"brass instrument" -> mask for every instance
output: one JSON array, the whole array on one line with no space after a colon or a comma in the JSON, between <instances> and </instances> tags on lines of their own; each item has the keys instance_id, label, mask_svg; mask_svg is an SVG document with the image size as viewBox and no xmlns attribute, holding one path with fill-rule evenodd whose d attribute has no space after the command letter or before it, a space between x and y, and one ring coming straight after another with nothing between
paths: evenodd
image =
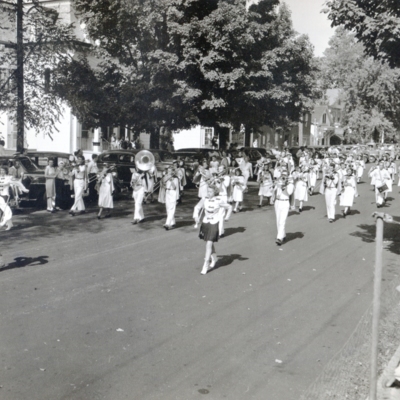
<instances>
[{"instance_id":1,"label":"brass instrument","mask_svg":"<svg viewBox=\"0 0 400 400\"><path fill-rule=\"evenodd\" d=\"M116 170L116 166L117 165L113 164L109 166L108 167L108 168L104 170L104 169L99 173L89 178L88 183L90 183L96 181L96 180L100 182L101 180L105 178L105 177L108 173Z\"/></svg>"},{"instance_id":2,"label":"brass instrument","mask_svg":"<svg viewBox=\"0 0 400 400\"><path fill-rule=\"evenodd\" d=\"M146 150L141 150L136 154L135 158L135 162L137 169L142 170L140 171L146 172L150 170L155 164L155 160L154 156L150 151Z\"/></svg>"}]
</instances>

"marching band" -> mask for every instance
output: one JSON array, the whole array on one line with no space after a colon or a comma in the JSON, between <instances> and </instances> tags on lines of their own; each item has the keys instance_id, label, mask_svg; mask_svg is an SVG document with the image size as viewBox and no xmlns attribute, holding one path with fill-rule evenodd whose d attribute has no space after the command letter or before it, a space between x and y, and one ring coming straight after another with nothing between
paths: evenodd
<instances>
[{"instance_id":1,"label":"marching band","mask_svg":"<svg viewBox=\"0 0 400 400\"><path fill-rule=\"evenodd\" d=\"M326 153L321 158L304 151L300 157L298 165L294 164L293 158L289 152L282 152L277 158L274 167L270 158L262 158L255 166L256 180L258 184L259 207L263 206L264 196L267 200L267 205L274 206L277 230L276 243L280 247L286 240L286 224L290 209L294 211L298 201L298 213L303 212L303 205L316 190L325 197L327 220L331 223L335 221L337 199L339 198L343 218L349 215L355 199L358 195L357 185L362 180L366 166L362 156L339 157L336 153ZM219 162L214 155L210 163L204 158L193 175L193 181L198 187L199 201L194 208L193 215L196 228L200 226L199 237L206 242L205 259L201 274L205 274L216 265L217 259L215 244L224 234L224 222L230 218L232 212L236 213L242 210L244 198L248 190L248 181L252 176L253 172L251 164L244 153L239 152L235 162L238 167L230 167L230 161ZM143 150L136 154L130 184L134 201L134 212L132 224L136 225L145 219L143 206L148 198L153 202L153 195L158 189L158 202L165 204L167 217L163 226L168 231L176 227L175 214L177 205L181 202L183 192L187 183L185 165L181 160L175 161L159 174L156 167L153 154L149 151ZM110 218L113 207L113 195L115 191L114 178L115 165L105 166L100 173L96 164L87 169L83 156L78 156L76 165L66 169L62 161L57 168L51 161L45 170L47 198L47 210L53 212L61 204L58 198L63 186L69 179L73 179L74 195L74 203L70 210L71 215L85 212L84 193L88 187L97 191L99 211L97 215L98 219L106 218ZM371 168L368 174L375 193L375 200L377 207L382 207L393 188L394 179L398 172L395 161L384 157L377 165ZM0 226L5 226L8 231L12 226L12 214L9 204L11 186L26 191L19 179L6 174L6 167L0 167ZM322 177L319 188L317 182L321 173ZM223 160L229 160L225 152Z\"/></svg>"}]
</instances>

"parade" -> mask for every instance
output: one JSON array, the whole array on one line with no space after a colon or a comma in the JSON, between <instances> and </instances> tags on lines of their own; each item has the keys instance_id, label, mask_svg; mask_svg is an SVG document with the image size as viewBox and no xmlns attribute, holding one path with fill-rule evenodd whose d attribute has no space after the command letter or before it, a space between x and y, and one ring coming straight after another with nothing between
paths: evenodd
<instances>
[{"instance_id":1,"label":"parade","mask_svg":"<svg viewBox=\"0 0 400 400\"><path fill-rule=\"evenodd\" d=\"M400 304L399 300L400 212L400 9L394 0L33 0L0 0L0 326L0 400L199 400L206 397L217 400L400 400Z\"/></svg>"},{"instance_id":2,"label":"parade","mask_svg":"<svg viewBox=\"0 0 400 400\"><path fill-rule=\"evenodd\" d=\"M342 152L339 147L329 147L317 154L303 146L296 155L296 163L288 148L275 154L274 166L271 159L262 157L256 161L253 176L253 168L244 149L240 149L230 154L229 150L215 151L213 157L200 159L192 181L200 202L194 206L193 216L195 229L200 228L198 235L207 243L205 263L200 273L204 275L216 266L214 243L224 236L224 221L228 221L231 214L241 212L246 206L246 199L249 195L248 186L253 179L258 185L259 207L264 207L263 198L268 199L265 207L274 206L277 230L276 243L279 247L285 242L287 218L291 210L301 213L310 196L321 194L325 197L327 221L332 224L337 218L337 206L341 207L342 218L351 215L355 200L358 195L357 186L369 179L375 198L376 208L385 205L388 194L393 192L393 185L398 186L396 161L385 154L365 173L366 165L358 154ZM57 178L71 182L71 207L68 214L75 216L86 212L85 200L98 203L97 219L110 218L114 207L115 188L119 185L116 165L106 163L100 171L95 154L89 163L78 153L71 157L69 166L62 162L55 168L53 159L49 159L44 174L46 185L47 211L53 213L62 209L56 205L66 201L63 192L56 189ZM146 223L146 204L154 202L154 197L166 207L166 220L163 227L168 231L176 228L175 216L186 190L190 190L187 184L185 165L176 152L176 160L169 164L159 177L154 156L149 150L141 150L135 154L135 167L131 169L130 185L134 204L133 225ZM1 208L2 212L1 223L8 230L13 227L11 204L19 205L21 194L29 192L23 184L24 173L17 175L19 164L17 160L7 173L7 166L3 165L0 170ZM230 160L226 166L223 160Z\"/></svg>"}]
</instances>

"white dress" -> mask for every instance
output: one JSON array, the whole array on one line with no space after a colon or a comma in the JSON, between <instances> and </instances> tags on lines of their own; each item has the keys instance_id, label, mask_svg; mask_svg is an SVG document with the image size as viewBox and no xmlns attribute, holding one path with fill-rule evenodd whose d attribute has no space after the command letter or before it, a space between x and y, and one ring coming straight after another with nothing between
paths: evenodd
<instances>
[{"instance_id":1,"label":"white dress","mask_svg":"<svg viewBox=\"0 0 400 400\"><path fill-rule=\"evenodd\" d=\"M348 207L352 207L354 202L354 199L356 191L356 186L355 177L353 176L347 176L345 177L344 177L342 185L343 185L343 190L340 196L340 206Z\"/></svg>"},{"instance_id":2,"label":"white dress","mask_svg":"<svg viewBox=\"0 0 400 400\"><path fill-rule=\"evenodd\" d=\"M99 191L99 196L98 203L99 207L104 208L113 208L113 199L112 192L114 191L113 178L111 173L107 173L105 177L102 179Z\"/></svg>"},{"instance_id":3,"label":"white dress","mask_svg":"<svg viewBox=\"0 0 400 400\"><path fill-rule=\"evenodd\" d=\"M258 195L260 196L271 197L273 194L273 178L271 172L267 171L267 172L261 170L260 172L259 170L257 181L260 183Z\"/></svg>"},{"instance_id":4,"label":"white dress","mask_svg":"<svg viewBox=\"0 0 400 400\"><path fill-rule=\"evenodd\" d=\"M365 167L365 163L364 160L360 160L356 162L358 163L357 167L357 178L361 179L363 175Z\"/></svg>"},{"instance_id":5,"label":"white dress","mask_svg":"<svg viewBox=\"0 0 400 400\"><path fill-rule=\"evenodd\" d=\"M245 178L242 176L235 176L232 178L233 194L233 201L236 202L242 202L243 200L243 194L245 187Z\"/></svg>"},{"instance_id":6,"label":"white dress","mask_svg":"<svg viewBox=\"0 0 400 400\"><path fill-rule=\"evenodd\" d=\"M300 173L297 180L295 184L294 195L295 200L304 201L308 202L308 196L307 183L309 179L309 174L307 173Z\"/></svg>"}]
</instances>

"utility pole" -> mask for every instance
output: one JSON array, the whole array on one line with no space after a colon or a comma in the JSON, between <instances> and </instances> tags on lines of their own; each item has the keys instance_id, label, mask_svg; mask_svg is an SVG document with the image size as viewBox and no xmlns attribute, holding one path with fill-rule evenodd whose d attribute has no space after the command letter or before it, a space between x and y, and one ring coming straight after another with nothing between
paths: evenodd
<instances>
[{"instance_id":1,"label":"utility pole","mask_svg":"<svg viewBox=\"0 0 400 400\"><path fill-rule=\"evenodd\" d=\"M17 123L17 152L22 153L24 148L24 79L24 58L23 35L23 0L17 0L17 52L16 50L17 60L16 78L17 84L17 111L16 115Z\"/></svg>"}]
</instances>

